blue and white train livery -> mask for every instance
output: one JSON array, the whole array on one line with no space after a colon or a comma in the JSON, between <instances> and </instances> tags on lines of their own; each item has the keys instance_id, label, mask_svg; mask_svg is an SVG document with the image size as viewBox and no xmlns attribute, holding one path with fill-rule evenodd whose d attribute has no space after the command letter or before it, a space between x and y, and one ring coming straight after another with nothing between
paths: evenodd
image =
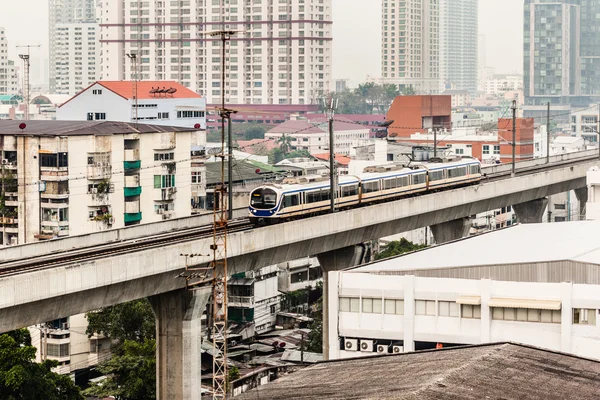
<instances>
[{"instance_id":1,"label":"blue and white train livery","mask_svg":"<svg viewBox=\"0 0 600 400\"><path fill-rule=\"evenodd\" d=\"M335 200L336 208L345 209L432 191L444 190L478 182L481 178L481 165L477 159L465 158L446 162L433 162L416 164L409 167L399 166L370 167L358 176L340 176ZM330 188L329 179L307 176L287 180L280 184L266 184L255 189L250 194L249 217L251 222L257 225L261 223L269 224L311 216L330 211Z\"/></svg>"}]
</instances>

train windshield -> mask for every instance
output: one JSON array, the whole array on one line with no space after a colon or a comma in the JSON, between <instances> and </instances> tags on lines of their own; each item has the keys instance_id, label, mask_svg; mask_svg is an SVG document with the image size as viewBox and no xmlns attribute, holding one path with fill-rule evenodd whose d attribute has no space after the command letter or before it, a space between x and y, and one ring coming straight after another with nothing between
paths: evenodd
<instances>
[{"instance_id":1,"label":"train windshield","mask_svg":"<svg viewBox=\"0 0 600 400\"><path fill-rule=\"evenodd\" d=\"M271 209L276 206L277 198L277 194L274 190L267 188L260 188L253 191L251 195L251 206L257 209Z\"/></svg>"}]
</instances>

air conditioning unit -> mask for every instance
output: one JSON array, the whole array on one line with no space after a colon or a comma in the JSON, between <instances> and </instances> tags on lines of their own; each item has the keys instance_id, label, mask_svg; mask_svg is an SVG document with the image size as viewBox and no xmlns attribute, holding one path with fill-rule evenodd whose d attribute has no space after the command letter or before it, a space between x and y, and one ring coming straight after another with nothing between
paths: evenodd
<instances>
[{"instance_id":1,"label":"air conditioning unit","mask_svg":"<svg viewBox=\"0 0 600 400\"><path fill-rule=\"evenodd\" d=\"M344 341L344 350L349 351L357 351L358 349L358 340L356 339L350 339L346 338Z\"/></svg>"},{"instance_id":2,"label":"air conditioning unit","mask_svg":"<svg viewBox=\"0 0 600 400\"><path fill-rule=\"evenodd\" d=\"M387 345L377 345L377 353L388 353L389 351L389 346Z\"/></svg>"},{"instance_id":3,"label":"air conditioning unit","mask_svg":"<svg viewBox=\"0 0 600 400\"><path fill-rule=\"evenodd\" d=\"M361 340L360 343L360 351L363 352L373 352L373 340Z\"/></svg>"},{"instance_id":4,"label":"air conditioning unit","mask_svg":"<svg viewBox=\"0 0 600 400\"><path fill-rule=\"evenodd\" d=\"M395 354L399 353L403 353L404 351L403 346L393 346L392 348L392 352Z\"/></svg>"}]
</instances>

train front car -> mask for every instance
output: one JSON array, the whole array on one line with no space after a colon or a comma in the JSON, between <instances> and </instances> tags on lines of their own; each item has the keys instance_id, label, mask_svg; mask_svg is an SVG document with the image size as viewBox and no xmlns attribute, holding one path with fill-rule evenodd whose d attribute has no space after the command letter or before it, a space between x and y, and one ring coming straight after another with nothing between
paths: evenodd
<instances>
[{"instance_id":1,"label":"train front car","mask_svg":"<svg viewBox=\"0 0 600 400\"><path fill-rule=\"evenodd\" d=\"M276 216L280 202L280 191L273 187L263 186L252 191L250 195L249 218L250 222L256 225L263 223L268 224L276 220Z\"/></svg>"}]
</instances>

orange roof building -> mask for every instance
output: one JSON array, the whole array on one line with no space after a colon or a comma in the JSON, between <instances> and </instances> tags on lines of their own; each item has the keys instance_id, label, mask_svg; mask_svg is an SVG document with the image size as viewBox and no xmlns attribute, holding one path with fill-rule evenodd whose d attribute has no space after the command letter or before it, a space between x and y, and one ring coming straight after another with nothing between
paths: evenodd
<instances>
[{"instance_id":1,"label":"orange roof building","mask_svg":"<svg viewBox=\"0 0 600 400\"><path fill-rule=\"evenodd\" d=\"M74 121L83 120L102 120L124 122L138 122L147 124L166 125L204 129L206 128L206 99L188 88L174 81L101 81L94 83L61 105L57 110L57 119Z\"/></svg>"}]
</instances>

